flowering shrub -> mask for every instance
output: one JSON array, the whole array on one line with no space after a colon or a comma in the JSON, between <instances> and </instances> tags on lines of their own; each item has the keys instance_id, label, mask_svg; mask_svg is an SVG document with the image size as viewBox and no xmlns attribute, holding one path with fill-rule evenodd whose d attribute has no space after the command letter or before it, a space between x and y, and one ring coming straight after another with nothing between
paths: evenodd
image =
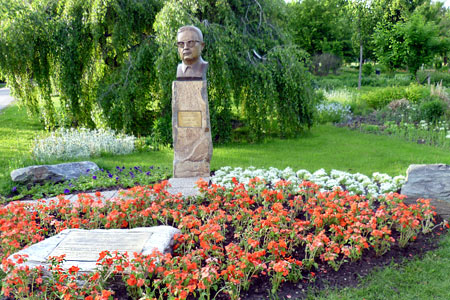
<instances>
[{"instance_id":1,"label":"flowering shrub","mask_svg":"<svg viewBox=\"0 0 450 300\"><path fill-rule=\"evenodd\" d=\"M299 170L295 172L289 167L283 170L280 170L272 167L268 169L257 169L253 166L246 169L226 167L222 167L221 169L217 170L210 180L214 183L229 187L233 186L233 178L247 186L251 179L257 177L265 181L266 184L273 185L282 180L286 180L292 183L293 185L299 185L305 180L313 182L319 185L321 191L331 191L337 188L348 191L350 195L359 195L371 197L377 197L383 194L393 192L397 192L405 182L405 176L398 176L392 177L386 174L378 173L373 173L372 178L359 173L353 174L336 170L332 170L328 175L324 169L320 169L313 173L306 170ZM298 190L298 186L291 187Z\"/></svg>"},{"instance_id":2,"label":"flowering shrub","mask_svg":"<svg viewBox=\"0 0 450 300\"><path fill-rule=\"evenodd\" d=\"M234 179L232 188L199 181L200 196L186 200L179 195L171 195L165 189L167 181L152 186L135 187L124 192L122 200L102 202L99 193L94 197L83 194L74 205L62 197L48 204L41 202L30 207L20 203L0 208L0 229L2 266L7 275L3 282L2 293L21 299L111 299L114 291L106 287L115 274L120 275L129 295L134 299L185 299L189 296L199 299L210 299L225 293L232 299L238 299L241 292L249 289L254 279L260 276L269 276L273 285L271 291L274 295L283 281L296 281L314 276L318 263L327 264L338 270L343 263L356 260L371 250L380 255L390 249L397 239L400 246L407 245L419 232L428 232L435 226L433 209L427 200L420 200L414 205L406 205L402 202L403 196L395 193L383 196L376 203L344 191L321 192L319 186L311 182L304 181L295 190L288 181L280 180L270 188L260 189L262 179L256 178L249 181L246 186ZM54 257L45 277L42 268L32 269L23 266L23 257L16 257L16 262L6 258L12 253L67 228L132 228L162 224L178 227L182 232L175 239L174 253L163 255L156 253L148 256L101 252L98 261L98 272L81 276L76 265L65 271L60 265L64 257Z\"/></svg>"},{"instance_id":3,"label":"flowering shrub","mask_svg":"<svg viewBox=\"0 0 450 300\"><path fill-rule=\"evenodd\" d=\"M76 129L69 129L61 128L53 132L50 136L36 139L32 151L32 155L36 161L47 161L57 159L68 160L81 157L97 156L103 153L120 154L127 154L134 151L134 147L135 137L121 134L117 134L112 130L98 129L100 130L92 130L84 128Z\"/></svg>"},{"instance_id":4,"label":"flowering shrub","mask_svg":"<svg viewBox=\"0 0 450 300\"><path fill-rule=\"evenodd\" d=\"M335 89L330 91L324 90L322 90L324 94L324 95L329 102L338 102L342 104L348 104L354 102L357 97L357 94L348 89Z\"/></svg>"},{"instance_id":5,"label":"flowering shrub","mask_svg":"<svg viewBox=\"0 0 450 300\"><path fill-rule=\"evenodd\" d=\"M317 108L317 121L320 123L334 122L332 123L344 122L350 120L352 115L350 105L344 105L338 102L325 102L317 105L316 110Z\"/></svg>"}]
</instances>

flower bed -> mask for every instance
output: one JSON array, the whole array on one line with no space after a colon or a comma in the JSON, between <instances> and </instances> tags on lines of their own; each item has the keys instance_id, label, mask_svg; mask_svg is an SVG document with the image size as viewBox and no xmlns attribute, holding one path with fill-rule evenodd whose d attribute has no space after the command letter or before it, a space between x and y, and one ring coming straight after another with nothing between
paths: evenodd
<instances>
[{"instance_id":1,"label":"flower bed","mask_svg":"<svg viewBox=\"0 0 450 300\"><path fill-rule=\"evenodd\" d=\"M46 198L52 197L61 194L69 194L83 191L87 191L103 189L107 189L112 187L117 189L122 188L129 188L136 185L147 185L167 179L171 173L169 169L156 166L137 166L126 168L123 166L117 166L111 170L101 169L97 171L86 170L85 174L77 178L65 182L55 183L50 181L43 184L38 184L31 186L22 184L13 187L11 194L11 200L25 199L29 198L33 199Z\"/></svg>"},{"instance_id":2,"label":"flower bed","mask_svg":"<svg viewBox=\"0 0 450 300\"><path fill-rule=\"evenodd\" d=\"M233 178L247 186L251 179L257 177L263 180L259 185L263 190L266 184L273 186L278 182L282 180L286 180L292 183L292 188L298 191L301 183L305 180L313 182L321 186L320 191L332 191L337 188L348 191L350 195L358 195L370 197L377 197L386 193L394 192L398 192L405 181L405 176L398 176L392 177L386 174L375 172L371 178L365 175L359 173L353 174L336 170L332 170L328 175L323 168L312 173L303 169L294 172L292 168L287 168L280 170L272 167L268 169L257 169L253 166L246 169L240 168L232 168L228 166L217 170L211 180L213 183L222 185L230 188L234 185Z\"/></svg>"},{"instance_id":3,"label":"flower bed","mask_svg":"<svg viewBox=\"0 0 450 300\"><path fill-rule=\"evenodd\" d=\"M286 181L280 180L270 188L261 189L261 180L255 177L246 186L234 179L232 187L228 188L214 184L208 186L206 182L199 182L200 193L199 197L184 200L178 195L170 195L165 189L167 182L145 187L135 187L124 192L124 200L105 203L83 194L74 206L62 196L59 200L49 204L39 203L31 210L21 203L0 208L1 250L3 269L7 274L2 286L3 293L21 299L32 295L33 299L112 299L114 292L110 285L115 274L120 275L131 299L185 299L190 296L200 300L221 297L236 299L259 277L268 277L272 284L271 293L275 294L282 282L313 279L318 264L328 264L336 270L343 264L359 259L370 251L382 256L395 243L404 247L419 234L429 233L434 226L434 212L428 201L421 199L414 205L406 205L402 202L403 196L393 193L370 200L341 190L322 192L317 184L305 181L298 186ZM177 238L173 254L144 256L133 254L124 255L102 252L99 258L99 271L89 275L80 275L76 266L66 270L60 268L61 257L54 258L48 275L41 269L29 269L14 264L6 259L10 254L67 228L130 228L168 224L183 231ZM83 276L83 284L76 280Z\"/></svg>"}]
</instances>

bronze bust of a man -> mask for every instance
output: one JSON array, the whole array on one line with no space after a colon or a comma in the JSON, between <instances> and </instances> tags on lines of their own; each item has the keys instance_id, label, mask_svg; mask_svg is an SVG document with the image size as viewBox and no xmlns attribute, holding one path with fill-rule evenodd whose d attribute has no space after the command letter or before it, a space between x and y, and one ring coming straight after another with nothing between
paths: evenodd
<instances>
[{"instance_id":1,"label":"bronze bust of a man","mask_svg":"<svg viewBox=\"0 0 450 300\"><path fill-rule=\"evenodd\" d=\"M177 72L177 80L206 80L206 72L208 67L208 63L202 59L201 54L205 44L203 41L203 35L199 28L192 26L183 26L178 30L177 37L177 42L178 52L182 61L182 63L178 65Z\"/></svg>"}]
</instances>

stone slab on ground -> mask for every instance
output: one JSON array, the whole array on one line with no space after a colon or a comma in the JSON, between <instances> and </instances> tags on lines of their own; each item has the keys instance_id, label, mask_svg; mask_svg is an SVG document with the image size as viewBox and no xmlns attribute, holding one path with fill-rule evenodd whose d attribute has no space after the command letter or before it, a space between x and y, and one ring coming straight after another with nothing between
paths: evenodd
<instances>
[{"instance_id":1,"label":"stone slab on ground","mask_svg":"<svg viewBox=\"0 0 450 300\"><path fill-rule=\"evenodd\" d=\"M31 166L14 170L11 173L11 177L12 181L16 182L27 183L42 183L48 181L58 182L77 178L87 173L86 170L95 171L99 170L99 168L94 162L86 161L81 162L67 163L52 165L39 165Z\"/></svg>"},{"instance_id":2,"label":"stone slab on ground","mask_svg":"<svg viewBox=\"0 0 450 300\"><path fill-rule=\"evenodd\" d=\"M165 253L171 252L174 241L173 239L174 235L180 233L180 230L170 226L158 226L154 227L145 227L130 229L97 229L93 230L73 229L67 229L56 235L29 247L16 253L22 255L28 255L28 260L22 264L31 267L43 266L46 270L49 263L49 257L58 256L66 253L66 260L61 266L67 269L73 266L78 266L81 272L91 272L95 270L97 266L97 260L101 252L107 250L111 252L116 251L120 253L128 252L131 256L135 252L145 255L150 254L156 250L164 254ZM8 259L17 262L13 254Z\"/></svg>"},{"instance_id":3,"label":"stone slab on ground","mask_svg":"<svg viewBox=\"0 0 450 300\"><path fill-rule=\"evenodd\" d=\"M431 199L431 204L436 207L436 211L445 219L450 219L450 165L442 164L414 164L409 166L405 184L402 186L401 193L407 196L406 203L415 203L418 198Z\"/></svg>"},{"instance_id":4,"label":"stone slab on ground","mask_svg":"<svg viewBox=\"0 0 450 300\"><path fill-rule=\"evenodd\" d=\"M199 191L196 182L201 178L205 181L209 183L210 177L188 177L186 178L170 178L168 183L172 186L166 190L170 193L174 195L178 193L180 193L185 197L198 195Z\"/></svg>"}]
</instances>

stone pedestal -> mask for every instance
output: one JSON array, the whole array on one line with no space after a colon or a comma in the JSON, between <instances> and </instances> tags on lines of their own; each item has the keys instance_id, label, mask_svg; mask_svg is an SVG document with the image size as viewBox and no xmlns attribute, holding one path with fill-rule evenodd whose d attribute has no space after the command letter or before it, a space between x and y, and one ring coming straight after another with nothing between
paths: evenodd
<instances>
[{"instance_id":1,"label":"stone pedestal","mask_svg":"<svg viewBox=\"0 0 450 300\"><path fill-rule=\"evenodd\" d=\"M186 197L191 196L195 196L199 194L199 190L196 183L201 178L197 177L190 177L186 178L170 178L168 183L172 186L167 189L167 191L175 196L177 193L181 193L182 195ZM209 183L210 177L202 177L201 179Z\"/></svg>"},{"instance_id":2,"label":"stone pedestal","mask_svg":"<svg viewBox=\"0 0 450 300\"><path fill-rule=\"evenodd\" d=\"M210 162L212 155L212 144L210 120L207 93L207 80L193 80L191 81L174 81L172 89L173 94L172 101L172 118L173 140L174 153L173 172L173 178L201 177L205 178L210 176Z\"/></svg>"}]
</instances>

